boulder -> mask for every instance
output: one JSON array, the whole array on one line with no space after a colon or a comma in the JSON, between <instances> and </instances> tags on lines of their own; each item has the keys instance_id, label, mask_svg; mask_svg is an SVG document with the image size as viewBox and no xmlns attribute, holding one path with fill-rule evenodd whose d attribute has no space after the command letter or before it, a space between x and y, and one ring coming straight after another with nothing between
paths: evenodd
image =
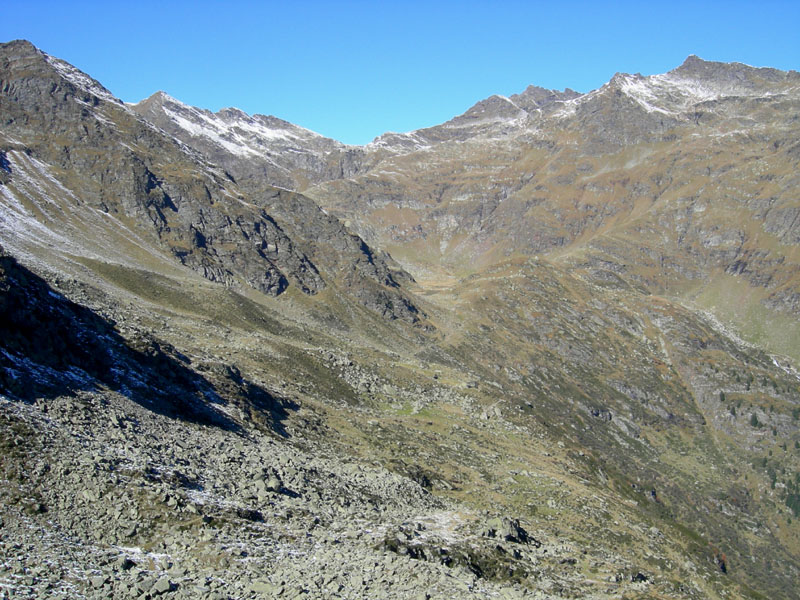
<instances>
[{"instance_id":1,"label":"boulder","mask_svg":"<svg viewBox=\"0 0 800 600\"><path fill-rule=\"evenodd\" d=\"M487 523L487 527L483 534L484 537L497 538L510 542L524 544L535 543L537 548L541 544L529 536L527 532L520 524L518 519L496 517L491 519Z\"/></svg>"}]
</instances>

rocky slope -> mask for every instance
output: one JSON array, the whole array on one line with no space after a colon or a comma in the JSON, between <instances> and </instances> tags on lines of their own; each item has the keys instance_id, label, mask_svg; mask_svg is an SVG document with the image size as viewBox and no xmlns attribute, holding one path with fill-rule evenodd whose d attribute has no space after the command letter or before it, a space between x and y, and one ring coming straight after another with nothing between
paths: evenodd
<instances>
[{"instance_id":1,"label":"rocky slope","mask_svg":"<svg viewBox=\"0 0 800 600\"><path fill-rule=\"evenodd\" d=\"M390 598L791 598L800 567L797 532L800 507L800 382L792 360L741 340L713 315L697 306L744 284L753 288L748 305L778 311L768 300L794 282L792 227L767 212L760 221L740 221L769 189L773 208L791 212L794 74L690 60L670 74L648 78L620 75L601 90L584 95L531 88L512 98L493 97L444 125L410 134L386 135L362 149L349 149L272 119L224 111L214 116L157 95L134 109L121 104L89 76L18 41L0 47L0 330L0 497L0 594L27 597ZM738 120L751 131L738 151L717 134ZM747 209L729 206L714 181L751 195ZM272 186L283 177L319 202L349 221L347 227L303 194ZM165 108L181 118L196 124L173 130L159 115ZM419 285L377 248L386 247L418 276ZM350 151L362 158L347 175L335 164ZM719 161L730 165L696 182L697 172ZM295 145L308 156L298 163L282 144ZM199 121L210 129L186 137Z\"/></svg>"},{"instance_id":2,"label":"rocky slope","mask_svg":"<svg viewBox=\"0 0 800 600\"><path fill-rule=\"evenodd\" d=\"M139 238L134 243L165 250L209 279L233 287L245 285L271 295L280 295L291 285L307 294L316 294L344 276L347 288L366 304L394 318L418 321L418 310L399 289L398 281L411 278L323 213L311 200L266 185L254 194L245 194L224 170L212 166L171 137L146 122L85 75L57 59L46 56L25 42L14 42L3 46L1 109L5 118L0 144L5 174L5 224L8 246L46 243L69 238L73 244L92 243L97 239L118 237ZM42 214L36 240L15 224L33 220ZM271 209L289 205L285 223ZM103 257L106 247L104 241L91 252ZM292 221L302 218L306 227L301 233Z\"/></svg>"},{"instance_id":3,"label":"rocky slope","mask_svg":"<svg viewBox=\"0 0 800 600\"><path fill-rule=\"evenodd\" d=\"M235 108L224 109L216 113L186 105L161 91L130 107L150 122L196 149L234 175L240 184L260 187L266 183L294 190L302 189L309 184L350 176L358 172L364 154L359 147L350 147L272 116L258 115L251 116Z\"/></svg>"},{"instance_id":4,"label":"rocky slope","mask_svg":"<svg viewBox=\"0 0 800 600\"><path fill-rule=\"evenodd\" d=\"M631 285L696 302L741 329L748 338L797 358L798 262L796 233L798 152L796 115L800 98L800 74L709 62L691 56L683 65L666 74L647 77L619 74L601 89L576 97L556 96L535 110L519 110L495 97L465 114L486 113L487 128L386 159L366 174L321 184L308 193L334 214L349 220L365 239L387 249L418 277L464 276L471 268L515 256L547 255L572 268L584 269L589 277L605 277L610 270ZM737 307L724 299L731 295L748 299Z\"/></svg>"}]
</instances>

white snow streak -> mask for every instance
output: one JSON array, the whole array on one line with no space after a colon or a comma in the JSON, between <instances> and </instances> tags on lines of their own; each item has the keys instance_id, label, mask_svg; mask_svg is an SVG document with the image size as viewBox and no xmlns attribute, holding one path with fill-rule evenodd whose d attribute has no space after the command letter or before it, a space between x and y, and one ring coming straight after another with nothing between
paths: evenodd
<instances>
[{"instance_id":1,"label":"white snow streak","mask_svg":"<svg viewBox=\"0 0 800 600\"><path fill-rule=\"evenodd\" d=\"M64 249L78 249L70 240L39 221L37 217L31 212L8 186L0 186L0 230L5 240L14 238L40 244L58 245ZM11 151L7 155L12 171L12 182L17 192L35 204L49 204L55 207L57 211L61 212L48 191L41 183L54 187L58 192L74 199L74 195L48 173L44 164L37 160L21 153Z\"/></svg>"},{"instance_id":2,"label":"white snow streak","mask_svg":"<svg viewBox=\"0 0 800 600\"><path fill-rule=\"evenodd\" d=\"M266 118L258 116L252 117L236 109L227 109L227 114L214 114L185 104L163 93L163 111L174 123L194 137L205 137L234 155L245 157L258 156L265 158L273 150L302 152L303 143L324 137L314 132L291 124L274 126L268 123Z\"/></svg>"},{"instance_id":3,"label":"white snow streak","mask_svg":"<svg viewBox=\"0 0 800 600\"><path fill-rule=\"evenodd\" d=\"M193 136L198 137L205 137L234 154L241 156L255 156L261 154L242 141L226 139L225 136L231 137L230 131L226 131L222 128L217 126L213 122L205 126L190 120L177 113L171 111L165 108L165 112L173 122ZM210 119L204 118L204 120L210 121Z\"/></svg>"},{"instance_id":4,"label":"white snow streak","mask_svg":"<svg viewBox=\"0 0 800 600\"><path fill-rule=\"evenodd\" d=\"M768 97L774 94L756 88L750 89L735 82L725 83L710 81L701 81L695 78L688 78L672 72L644 77L640 75L618 74L611 81L600 88L574 99L562 102L562 107L552 115L557 118L566 118L575 114L578 106L611 89L617 88L643 108L646 112L675 116L685 113L699 104L731 97Z\"/></svg>"},{"instance_id":5,"label":"white snow streak","mask_svg":"<svg viewBox=\"0 0 800 600\"><path fill-rule=\"evenodd\" d=\"M77 87L102 99L116 103L120 102L112 94L93 79L76 68L62 60L46 54L44 56L49 64L55 68L62 77Z\"/></svg>"}]
</instances>

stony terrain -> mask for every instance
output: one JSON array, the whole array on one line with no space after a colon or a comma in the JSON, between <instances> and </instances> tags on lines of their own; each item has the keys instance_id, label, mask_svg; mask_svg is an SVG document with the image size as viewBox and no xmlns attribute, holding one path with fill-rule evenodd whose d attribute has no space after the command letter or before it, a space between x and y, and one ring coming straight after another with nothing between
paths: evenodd
<instances>
[{"instance_id":1,"label":"stony terrain","mask_svg":"<svg viewBox=\"0 0 800 600\"><path fill-rule=\"evenodd\" d=\"M792 598L800 571L800 388L796 348L797 74L691 59L664 76L619 75L601 89L584 95L531 88L511 98L492 97L441 126L406 134L386 134L363 148L347 147L277 119L227 110L213 115L160 94L128 107L82 72L19 41L0 47L0 598Z\"/></svg>"}]
</instances>

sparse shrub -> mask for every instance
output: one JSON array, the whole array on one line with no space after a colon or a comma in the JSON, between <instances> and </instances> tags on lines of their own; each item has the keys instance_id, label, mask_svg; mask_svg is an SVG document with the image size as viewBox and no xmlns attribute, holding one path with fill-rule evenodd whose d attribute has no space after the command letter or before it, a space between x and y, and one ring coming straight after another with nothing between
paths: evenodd
<instances>
[{"instance_id":1,"label":"sparse shrub","mask_svg":"<svg viewBox=\"0 0 800 600\"><path fill-rule=\"evenodd\" d=\"M785 502L788 508L792 511L795 518L800 517L800 494L793 493L787 495Z\"/></svg>"},{"instance_id":2,"label":"sparse shrub","mask_svg":"<svg viewBox=\"0 0 800 600\"><path fill-rule=\"evenodd\" d=\"M760 427L760 423L755 413L751 414L750 422L751 426L755 427L756 428Z\"/></svg>"}]
</instances>

